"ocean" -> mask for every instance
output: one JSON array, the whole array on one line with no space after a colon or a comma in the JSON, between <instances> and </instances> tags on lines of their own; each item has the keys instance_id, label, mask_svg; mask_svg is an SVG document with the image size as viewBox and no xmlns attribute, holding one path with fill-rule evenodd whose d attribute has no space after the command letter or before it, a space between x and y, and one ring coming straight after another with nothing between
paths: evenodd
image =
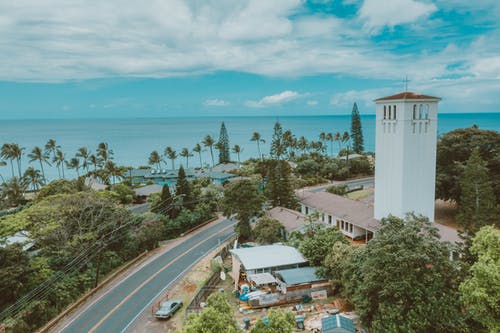
<instances>
[{"instance_id":1,"label":"ocean","mask_svg":"<svg viewBox=\"0 0 500 333\"><path fill-rule=\"evenodd\" d=\"M184 146L191 149L208 134L218 139L220 126L224 120L228 133L231 147L236 144L242 147L241 160L258 156L256 143L250 141L253 132L259 132L266 142L261 145L261 150L265 155L269 155L269 144L272 138L273 126L278 118L270 117L256 116L251 117L148 118L134 119L76 119L26 120L0 120L0 145L4 143L17 143L26 148L25 155L35 146L44 146L48 139L54 139L62 148L68 159L74 156L78 148L84 146L95 152L99 142L106 142L114 152L114 161L120 165L134 166L147 165L150 152L156 150L162 153L165 147L170 146L179 153ZM350 115L330 116L283 116L279 118L284 130L289 128L297 137L304 136L309 140L317 140L320 132L349 131L350 125ZM438 121L438 133L442 134L457 128L471 127L474 123L483 129L500 131L500 113L468 113L466 114L440 114ZM375 141L375 115L361 115L366 151L374 151ZM56 167L46 167L46 174L50 181L58 176ZM210 152L207 150L202 153L203 163L211 163ZM190 166L200 166L198 157L196 153L189 161ZM10 175L10 166L0 167L0 174L6 176ZM176 161L176 166L186 161L180 156ZM23 168L28 164L26 156L23 162ZM70 170L66 176L74 176ZM38 162L33 162L34 167L38 167ZM232 153L231 158L236 160L236 156Z\"/></svg>"}]
</instances>

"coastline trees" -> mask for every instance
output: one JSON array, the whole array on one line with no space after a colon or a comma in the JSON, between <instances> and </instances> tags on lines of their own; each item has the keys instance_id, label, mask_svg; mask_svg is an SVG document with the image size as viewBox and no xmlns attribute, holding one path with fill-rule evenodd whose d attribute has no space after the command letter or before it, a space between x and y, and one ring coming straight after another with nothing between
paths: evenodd
<instances>
[{"instance_id":1,"label":"coastline trees","mask_svg":"<svg viewBox=\"0 0 500 333\"><path fill-rule=\"evenodd\" d=\"M238 164L242 163L240 161L240 154L242 151L241 147L240 146L236 144L237 145L234 145L232 149L233 153L237 154L237 156Z\"/></svg>"},{"instance_id":2,"label":"coastline trees","mask_svg":"<svg viewBox=\"0 0 500 333\"><path fill-rule=\"evenodd\" d=\"M362 126L360 117L357 104L355 102L352 109L351 118L351 136L353 144L353 149L355 153L361 154L364 150L364 143L362 130Z\"/></svg>"},{"instance_id":3,"label":"coastline trees","mask_svg":"<svg viewBox=\"0 0 500 333\"><path fill-rule=\"evenodd\" d=\"M80 160L76 157L74 157L67 161L65 161L68 169L74 169L76 172L78 177L80 176L79 172L80 166Z\"/></svg>"},{"instance_id":4,"label":"coastline trees","mask_svg":"<svg viewBox=\"0 0 500 333\"><path fill-rule=\"evenodd\" d=\"M154 165L159 171L160 167L160 164L162 160L162 159L158 151L154 150L150 153L150 155L148 159L148 164L153 166Z\"/></svg>"},{"instance_id":5,"label":"coastline trees","mask_svg":"<svg viewBox=\"0 0 500 333\"><path fill-rule=\"evenodd\" d=\"M27 186L31 186L32 189L36 192L45 184L45 180L43 176L40 171L32 167L28 167L25 171L22 178L22 182L24 182Z\"/></svg>"},{"instance_id":6,"label":"coastline trees","mask_svg":"<svg viewBox=\"0 0 500 333\"><path fill-rule=\"evenodd\" d=\"M65 178L64 167L66 161L65 154L63 153L61 149L57 149L55 153L53 158L53 162L56 166L58 169L60 176L62 173L62 177L63 179Z\"/></svg>"},{"instance_id":7,"label":"coastline trees","mask_svg":"<svg viewBox=\"0 0 500 333\"><path fill-rule=\"evenodd\" d=\"M80 147L77 151L75 157L81 159L81 166L84 171L85 169L85 172L88 172L89 162L89 152L87 148L85 147Z\"/></svg>"},{"instance_id":8,"label":"coastline trees","mask_svg":"<svg viewBox=\"0 0 500 333\"><path fill-rule=\"evenodd\" d=\"M198 142L193 149L193 152L196 152L199 156L199 160L200 168L203 168L202 157L201 155L202 149L201 145Z\"/></svg>"},{"instance_id":9,"label":"coastline trees","mask_svg":"<svg viewBox=\"0 0 500 333\"><path fill-rule=\"evenodd\" d=\"M113 158L114 153L113 150L109 149L108 144L104 142L102 142L98 144L97 153L97 158L98 156L101 160L103 165L110 160L114 159Z\"/></svg>"},{"instance_id":10,"label":"coastline trees","mask_svg":"<svg viewBox=\"0 0 500 333\"><path fill-rule=\"evenodd\" d=\"M264 192L267 198L270 200L273 207L280 206L294 209L296 205L296 198L291 178L291 168L287 161L281 160L266 160L267 178L267 185Z\"/></svg>"},{"instance_id":11,"label":"coastline trees","mask_svg":"<svg viewBox=\"0 0 500 333\"><path fill-rule=\"evenodd\" d=\"M46 179L43 164L45 163L49 165L50 166L47 153L43 151L40 147L37 146L32 149L31 153L28 154L29 159L30 158L29 162L37 161L39 162L43 179L43 183L45 183Z\"/></svg>"},{"instance_id":12,"label":"coastline trees","mask_svg":"<svg viewBox=\"0 0 500 333\"><path fill-rule=\"evenodd\" d=\"M274 132L272 138L271 146L270 151L270 156L279 160L281 159L281 156L283 156L285 152L285 146L283 143L283 132L282 127L279 121L277 121L274 126Z\"/></svg>"},{"instance_id":13,"label":"coastline trees","mask_svg":"<svg viewBox=\"0 0 500 333\"><path fill-rule=\"evenodd\" d=\"M194 155L192 154L191 154L188 148L182 148L180 155L180 156L185 158L186 160L186 168L189 168L189 157L191 157Z\"/></svg>"},{"instance_id":14,"label":"coastline trees","mask_svg":"<svg viewBox=\"0 0 500 333\"><path fill-rule=\"evenodd\" d=\"M204 146L209 148L211 156L212 164L212 168L215 164L214 163L214 160L213 147L215 143L214 139L209 135L206 135L203 141L203 144Z\"/></svg>"},{"instance_id":15,"label":"coastline trees","mask_svg":"<svg viewBox=\"0 0 500 333\"><path fill-rule=\"evenodd\" d=\"M0 156L2 159L9 160L11 168L11 175L13 179L15 177L14 168L13 162L14 158L12 153L11 144L7 143L4 143L1 148L0 151Z\"/></svg>"},{"instance_id":16,"label":"coastline trees","mask_svg":"<svg viewBox=\"0 0 500 333\"><path fill-rule=\"evenodd\" d=\"M172 170L175 170L175 159L177 158L177 154L175 150L174 150L169 146L168 145L165 149L164 153L167 158L171 160L171 166Z\"/></svg>"},{"instance_id":17,"label":"coastline trees","mask_svg":"<svg viewBox=\"0 0 500 333\"><path fill-rule=\"evenodd\" d=\"M251 137L250 141L253 141L257 143L257 145L259 157L262 161L263 158L260 147L260 143L265 143L265 140L261 138L261 137L260 133L256 132L254 132Z\"/></svg>"},{"instance_id":18,"label":"coastline trees","mask_svg":"<svg viewBox=\"0 0 500 333\"><path fill-rule=\"evenodd\" d=\"M219 156L219 163L226 163L230 162L230 151L229 140L226 127L225 126L224 122L223 121L221 125L219 139L217 143L218 144Z\"/></svg>"}]
</instances>

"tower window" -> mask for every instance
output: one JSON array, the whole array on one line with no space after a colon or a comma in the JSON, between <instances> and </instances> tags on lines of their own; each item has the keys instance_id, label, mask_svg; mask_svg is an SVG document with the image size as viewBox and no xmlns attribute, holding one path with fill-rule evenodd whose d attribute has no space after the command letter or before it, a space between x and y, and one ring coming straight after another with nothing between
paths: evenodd
<instances>
[{"instance_id":1,"label":"tower window","mask_svg":"<svg viewBox=\"0 0 500 333\"><path fill-rule=\"evenodd\" d=\"M419 109L419 119L422 119L423 117L423 106L424 105L420 104Z\"/></svg>"},{"instance_id":2,"label":"tower window","mask_svg":"<svg viewBox=\"0 0 500 333\"><path fill-rule=\"evenodd\" d=\"M429 117L429 104L426 104L425 111L425 119L427 120Z\"/></svg>"},{"instance_id":3,"label":"tower window","mask_svg":"<svg viewBox=\"0 0 500 333\"><path fill-rule=\"evenodd\" d=\"M392 119L391 112L391 107L389 104L388 111L389 112L388 115L389 119Z\"/></svg>"},{"instance_id":4,"label":"tower window","mask_svg":"<svg viewBox=\"0 0 500 333\"><path fill-rule=\"evenodd\" d=\"M396 119L396 105L394 105L393 108L393 119Z\"/></svg>"},{"instance_id":5,"label":"tower window","mask_svg":"<svg viewBox=\"0 0 500 333\"><path fill-rule=\"evenodd\" d=\"M384 105L384 114L383 119L386 119L387 117L387 113L386 115L387 110L386 109L386 105Z\"/></svg>"},{"instance_id":6,"label":"tower window","mask_svg":"<svg viewBox=\"0 0 500 333\"><path fill-rule=\"evenodd\" d=\"M414 121L416 119L417 109L417 105L415 105L417 104L413 105L413 117Z\"/></svg>"}]
</instances>

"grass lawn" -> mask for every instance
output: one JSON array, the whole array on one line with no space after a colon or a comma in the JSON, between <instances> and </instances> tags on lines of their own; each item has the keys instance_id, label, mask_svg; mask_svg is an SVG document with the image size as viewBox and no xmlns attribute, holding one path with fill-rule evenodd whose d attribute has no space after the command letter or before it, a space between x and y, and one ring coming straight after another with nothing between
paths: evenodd
<instances>
[{"instance_id":1,"label":"grass lawn","mask_svg":"<svg viewBox=\"0 0 500 333\"><path fill-rule=\"evenodd\" d=\"M348 193L347 196L347 198L354 200L358 200L362 198L366 197L373 194L374 192L373 188L366 188L368 189L364 189Z\"/></svg>"}]
</instances>

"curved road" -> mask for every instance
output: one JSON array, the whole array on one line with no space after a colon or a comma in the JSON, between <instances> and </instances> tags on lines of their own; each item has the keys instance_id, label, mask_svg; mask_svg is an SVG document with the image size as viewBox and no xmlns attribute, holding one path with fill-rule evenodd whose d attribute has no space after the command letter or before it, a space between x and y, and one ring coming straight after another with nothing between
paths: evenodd
<instances>
[{"instance_id":1,"label":"curved road","mask_svg":"<svg viewBox=\"0 0 500 333\"><path fill-rule=\"evenodd\" d=\"M71 333L82 332L123 332L129 328L140 314L150 307L155 299L171 284L182 275L196 262L221 243L234 235L234 221L226 219L213 225L202 231L192 236L144 266L136 272L123 280L116 286L85 308L64 327L58 331Z\"/></svg>"}]
</instances>

